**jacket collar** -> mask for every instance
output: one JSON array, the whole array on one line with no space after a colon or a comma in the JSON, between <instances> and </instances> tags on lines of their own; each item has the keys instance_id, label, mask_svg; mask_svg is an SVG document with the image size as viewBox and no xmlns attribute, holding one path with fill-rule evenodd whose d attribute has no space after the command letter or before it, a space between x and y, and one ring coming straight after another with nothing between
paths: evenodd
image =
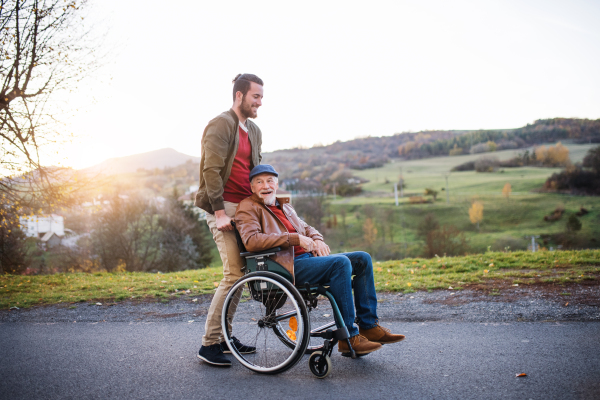
<instances>
[{"instance_id":1,"label":"jacket collar","mask_svg":"<svg viewBox=\"0 0 600 400\"><path fill-rule=\"evenodd\" d=\"M267 207L262 198L255 193L249 198L253 201L265 207ZM283 210L283 205L289 203L289 198L285 197L276 197L276 199L279 204L279 208Z\"/></svg>"},{"instance_id":2,"label":"jacket collar","mask_svg":"<svg viewBox=\"0 0 600 400\"><path fill-rule=\"evenodd\" d=\"M239 123L239 119L237 115L233 109L231 107L228 111L228 112L234 120L237 126Z\"/></svg>"}]
</instances>

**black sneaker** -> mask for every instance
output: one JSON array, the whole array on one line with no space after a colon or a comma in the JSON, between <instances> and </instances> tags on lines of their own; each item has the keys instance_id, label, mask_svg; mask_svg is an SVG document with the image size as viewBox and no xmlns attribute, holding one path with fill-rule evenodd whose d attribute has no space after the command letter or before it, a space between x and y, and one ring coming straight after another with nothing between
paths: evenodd
<instances>
[{"instance_id":1,"label":"black sneaker","mask_svg":"<svg viewBox=\"0 0 600 400\"><path fill-rule=\"evenodd\" d=\"M221 344L216 344L209 346L201 346L197 357L209 364L219 366L231 366L232 364L228 358L224 356L222 349Z\"/></svg>"},{"instance_id":2,"label":"black sneaker","mask_svg":"<svg viewBox=\"0 0 600 400\"><path fill-rule=\"evenodd\" d=\"M256 352L256 347L245 345L240 342L235 336L232 336L232 341L237 350L242 354L251 354ZM221 344L223 351L223 353L227 354L231 354L231 351L230 351L228 346L227 346L226 342L222 342Z\"/></svg>"}]
</instances>

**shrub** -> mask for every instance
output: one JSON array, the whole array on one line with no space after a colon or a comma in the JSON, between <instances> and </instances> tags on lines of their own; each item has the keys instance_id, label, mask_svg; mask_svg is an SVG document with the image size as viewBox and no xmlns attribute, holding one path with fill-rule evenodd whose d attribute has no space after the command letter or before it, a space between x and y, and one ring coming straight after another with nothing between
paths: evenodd
<instances>
[{"instance_id":1,"label":"shrub","mask_svg":"<svg viewBox=\"0 0 600 400\"><path fill-rule=\"evenodd\" d=\"M490 150L488 143L480 143L471 147L470 152L471 154L475 154L489 152Z\"/></svg>"},{"instance_id":2,"label":"shrub","mask_svg":"<svg viewBox=\"0 0 600 400\"><path fill-rule=\"evenodd\" d=\"M455 144L454 148L449 150L449 155L451 156L455 156L464 154L464 152L463 148L460 148Z\"/></svg>"},{"instance_id":3,"label":"shrub","mask_svg":"<svg viewBox=\"0 0 600 400\"><path fill-rule=\"evenodd\" d=\"M421 238L425 239L430 232L439 229L439 223L437 219L434 214L428 213L422 221L417 228L417 236Z\"/></svg>"},{"instance_id":4,"label":"shrub","mask_svg":"<svg viewBox=\"0 0 600 400\"><path fill-rule=\"evenodd\" d=\"M574 233L580 230L581 230L582 226L581 222L579 220L576 215L573 214L569 216L569 217L566 224L566 228L568 232Z\"/></svg>"},{"instance_id":5,"label":"shrub","mask_svg":"<svg viewBox=\"0 0 600 400\"><path fill-rule=\"evenodd\" d=\"M462 164L456 166L451 169L451 171L471 171L475 170L475 161L469 161Z\"/></svg>"},{"instance_id":6,"label":"shrub","mask_svg":"<svg viewBox=\"0 0 600 400\"><path fill-rule=\"evenodd\" d=\"M475 170L478 172L492 172L496 169L499 164L499 161L497 157L482 157L475 161Z\"/></svg>"},{"instance_id":7,"label":"shrub","mask_svg":"<svg viewBox=\"0 0 600 400\"><path fill-rule=\"evenodd\" d=\"M463 233L453 226L443 226L440 228L432 231L428 233L426 238L425 257L433 257L436 255L442 256L443 255L451 256L456 255L461 255L467 252L468 246L466 239Z\"/></svg>"},{"instance_id":8,"label":"shrub","mask_svg":"<svg viewBox=\"0 0 600 400\"><path fill-rule=\"evenodd\" d=\"M551 222L552 222L556 221L560 219L564 213L565 209L561 205L554 210L552 214L544 216L544 221Z\"/></svg>"}]
</instances>

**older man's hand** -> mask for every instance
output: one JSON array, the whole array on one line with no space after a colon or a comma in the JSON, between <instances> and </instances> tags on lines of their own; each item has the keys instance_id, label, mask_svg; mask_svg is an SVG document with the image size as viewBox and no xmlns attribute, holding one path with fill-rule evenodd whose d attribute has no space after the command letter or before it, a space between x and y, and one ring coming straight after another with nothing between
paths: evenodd
<instances>
[{"instance_id":1,"label":"older man's hand","mask_svg":"<svg viewBox=\"0 0 600 400\"><path fill-rule=\"evenodd\" d=\"M330 255L330 249L328 245L323 241L319 240L315 240L314 243L314 248L312 252L314 256L326 256Z\"/></svg>"},{"instance_id":2,"label":"older man's hand","mask_svg":"<svg viewBox=\"0 0 600 400\"><path fill-rule=\"evenodd\" d=\"M306 236L300 235L299 236L300 242L300 246L307 252L312 252L314 249L315 243L312 238Z\"/></svg>"}]
</instances>

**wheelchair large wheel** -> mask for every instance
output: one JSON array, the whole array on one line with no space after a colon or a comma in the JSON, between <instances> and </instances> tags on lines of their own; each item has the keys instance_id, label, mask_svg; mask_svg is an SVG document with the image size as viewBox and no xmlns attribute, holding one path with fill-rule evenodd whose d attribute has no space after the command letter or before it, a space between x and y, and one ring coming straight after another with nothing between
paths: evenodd
<instances>
[{"instance_id":1,"label":"wheelchair large wheel","mask_svg":"<svg viewBox=\"0 0 600 400\"><path fill-rule=\"evenodd\" d=\"M318 296L318 305L308 313L309 317L311 333L314 332L321 332L328 329L335 330L337 329L334 318L332 306L327 298L323 296ZM296 346L295 340L292 340L286 333L288 328L285 323L279 323L276 329L276 334L282 342L291 348ZM311 354L317 351L321 351L323 348L324 339L319 337L311 337L304 354Z\"/></svg>"},{"instance_id":2,"label":"wheelchair large wheel","mask_svg":"<svg viewBox=\"0 0 600 400\"><path fill-rule=\"evenodd\" d=\"M304 302L299 292L290 282L274 273L261 271L248 274L236 282L229 292L225 300L222 315L222 326L225 337L225 341L235 358L246 367L256 372L267 374L275 374L283 372L294 366L303 356L309 341L309 330L308 313ZM241 354L232 343L233 336L246 345L256 347L256 352L251 354ZM285 345L278 337L278 330L283 325L287 325L286 335L293 340L293 346Z\"/></svg>"}]
</instances>

